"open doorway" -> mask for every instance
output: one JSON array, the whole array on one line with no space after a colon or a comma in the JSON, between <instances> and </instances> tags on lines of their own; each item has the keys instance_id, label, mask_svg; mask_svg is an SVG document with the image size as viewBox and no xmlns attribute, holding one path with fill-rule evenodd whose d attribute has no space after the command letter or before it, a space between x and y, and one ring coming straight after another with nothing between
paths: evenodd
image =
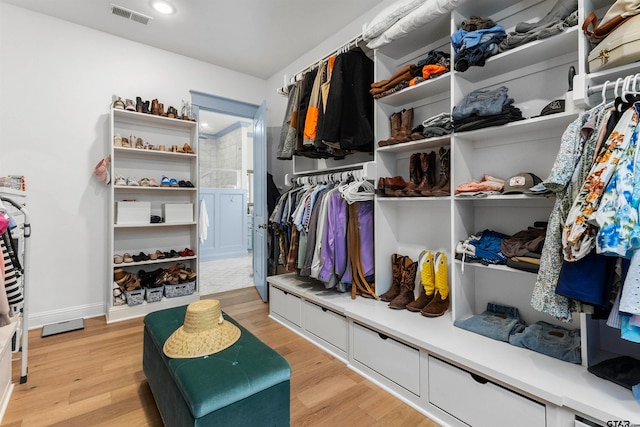
<instances>
[{"instance_id":1,"label":"open doorway","mask_svg":"<svg viewBox=\"0 0 640 427\"><path fill-rule=\"evenodd\" d=\"M205 205L209 223L209 230L206 240L200 242L199 266L200 288L201 295L206 295L253 286L253 241L252 237L253 219L253 120L249 118L199 109L199 165L200 177L199 184L200 198Z\"/></svg>"}]
</instances>

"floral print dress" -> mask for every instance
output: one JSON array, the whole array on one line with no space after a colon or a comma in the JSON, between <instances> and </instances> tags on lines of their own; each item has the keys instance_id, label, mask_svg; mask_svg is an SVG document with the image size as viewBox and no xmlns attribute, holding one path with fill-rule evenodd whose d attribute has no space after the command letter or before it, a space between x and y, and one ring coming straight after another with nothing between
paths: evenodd
<instances>
[{"instance_id":1,"label":"floral print dress","mask_svg":"<svg viewBox=\"0 0 640 427\"><path fill-rule=\"evenodd\" d=\"M563 229L562 239L564 259L569 262L581 259L588 254L595 245L598 228L596 224L595 215L606 187L614 174L618 164L627 151L635 128L638 122L638 114L635 108L631 108L625 111L599 153L570 210Z\"/></svg>"},{"instance_id":2,"label":"floral print dress","mask_svg":"<svg viewBox=\"0 0 640 427\"><path fill-rule=\"evenodd\" d=\"M596 222L599 227L597 234L596 243L597 252L606 255L617 256L625 258L631 258L634 252L638 247L638 234L639 230L638 217L638 207L640 203L640 174L640 166L636 161L638 133L638 128L636 125L631 132L628 146L619 159L611 179L606 185L602 198L594 216ZM632 109L633 115L631 122L637 124L640 105L636 104Z\"/></svg>"}]
</instances>

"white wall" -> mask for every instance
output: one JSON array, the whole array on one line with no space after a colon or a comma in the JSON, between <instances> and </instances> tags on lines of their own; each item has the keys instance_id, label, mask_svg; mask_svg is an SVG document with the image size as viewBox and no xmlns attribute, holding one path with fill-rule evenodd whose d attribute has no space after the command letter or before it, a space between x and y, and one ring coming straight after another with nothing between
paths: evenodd
<instances>
[{"instance_id":1,"label":"white wall","mask_svg":"<svg viewBox=\"0 0 640 427\"><path fill-rule=\"evenodd\" d=\"M28 203L32 224L29 301L31 326L104 314L110 251L107 247L107 187L97 181L92 173L95 165L109 150L109 111L113 93L129 98L158 99L166 105L180 106L180 101L190 99L190 89L257 104L266 98L266 82L262 80L56 19L0 3L0 175L19 174L26 176Z\"/></svg>"}]
</instances>

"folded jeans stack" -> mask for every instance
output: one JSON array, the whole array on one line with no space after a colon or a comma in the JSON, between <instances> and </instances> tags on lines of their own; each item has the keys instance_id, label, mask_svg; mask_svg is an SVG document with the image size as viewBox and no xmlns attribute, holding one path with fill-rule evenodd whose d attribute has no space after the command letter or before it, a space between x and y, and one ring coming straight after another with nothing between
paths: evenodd
<instances>
[{"instance_id":1,"label":"folded jeans stack","mask_svg":"<svg viewBox=\"0 0 640 427\"><path fill-rule=\"evenodd\" d=\"M513 106L514 100L508 96L508 88L503 85L493 90L487 89L477 89L466 95L460 103L453 108L452 116L454 129L458 132L468 131L487 127L498 126L514 121L523 119L521 110Z\"/></svg>"}]
</instances>

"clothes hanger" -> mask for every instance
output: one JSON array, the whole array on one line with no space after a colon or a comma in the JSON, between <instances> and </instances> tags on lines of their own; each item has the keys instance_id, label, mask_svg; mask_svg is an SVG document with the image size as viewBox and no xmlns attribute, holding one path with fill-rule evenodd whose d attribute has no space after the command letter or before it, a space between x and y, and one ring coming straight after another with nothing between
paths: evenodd
<instances>
[{"instance_id":1,"label":"clothes hanger","mask_svg":"<svg viewBox=\"0 0 640 427\"><path fill-rule=\"evenodd\" d=\"M602 87L601 96L601 102L595 107L602 107L607 104L606 94L607 88L610 82L609 80L606 80Z\"/></svg>"}]
</instances>

